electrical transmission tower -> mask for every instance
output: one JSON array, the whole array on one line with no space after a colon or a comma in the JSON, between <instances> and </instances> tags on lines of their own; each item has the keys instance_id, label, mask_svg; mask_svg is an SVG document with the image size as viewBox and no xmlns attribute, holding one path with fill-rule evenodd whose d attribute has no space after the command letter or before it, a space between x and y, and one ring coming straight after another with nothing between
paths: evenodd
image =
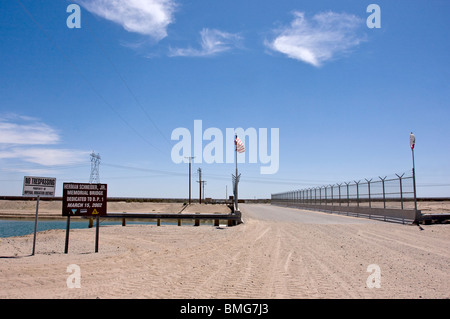
<instances>
[{"instance_id":1,"label":"electrical transmission tower","mask_svg":"<svg viewBox=\"0 0 450 319\"><path fill-rule=\"evenodd\" d=\"M90 155L91 157L91 170L89 183L92 183L96 184L100 183L99 171L100 161L101 158L99 154L95 154L93 151Z\"/></svg>"}]
</instances>

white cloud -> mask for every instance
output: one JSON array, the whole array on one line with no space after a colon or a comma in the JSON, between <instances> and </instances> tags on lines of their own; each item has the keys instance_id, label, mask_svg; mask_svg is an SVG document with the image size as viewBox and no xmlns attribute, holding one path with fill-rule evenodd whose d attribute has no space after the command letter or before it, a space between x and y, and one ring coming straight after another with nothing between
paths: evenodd
<instances>
[{"instance_id":1,"label":"white cloud","mask_svg":"<svg viewBox=\"0 0 450 319\"><path fill-rule=\"evenodd\" d=\"M203 57L210 56L230 50L234 47L239 47L240 43L242 39L239 35L221 31L220 30L204 28L200 33L201 37L200 45L201 47L200 49L188 48L183 48L171 49L169 55L170 56Z\"/></svg>"},{"instance_id":2,"label":"white cloud","mask_svg":"<svg viewBox=\"0 0 450 319\"><path fill-rule=\"evenodd\" d=\"M88 161L88 154L91 152L77 150L65 149L39 148L14 148L12 149L8 149L4 151L0 151L0 159L20 159L27 162L37 164L44 166L52 166L71 165Z\"/></svg>"},{"instance_id":3,"label":"white cloud","mask_svg":"<svg viewBox=\"0 0 450 319\"><path fill-rule=\"evenodd\" d=\"M0 119L0 144L26 144L30 145L47 144L54 144L59 142L59 137L55 130L45 124L33 121L33 122L23 124L11 123L5 121Z\"/></svg>"},{"instance_id":4,"label":"white cloud","mask_svg":"<svg viewBox=\"0 0 450 319\"><path fill-rule=\"evenodd\" d=\"M27 176L40 176L55 175L56 171L52 168L48 169L44 169L24 168L14 168L8 169L10 168L5 168L2 170L9 172L15 173L19 173L23 174Z\"/></svg>"},{"instance_id":5,"label":"white cloud","mask_svg":"<svg viewBox=\"0 0 450 319\"><path fill-rule=\"evenodd\" d=\"M109 0L78 0L77 2L89 11L101 17L121 25L127 31L150 36L158 41L167 36L167 26L174 21L173 14L177 4L172 0Z\"/></svg>"},{"instance_id":6,"label":"white cloud","mask_svg":"<svg viewBox=\"0 0 450 319\"><path fill-rule=\"evenodd\" d=\"M44 166L52 166L71 165L88 161L88 155L90 152L78 150L66 149L60 149L48 146L59 143L62 140L56 130L45 124L33 118L9 114L0 119L0 160L13 160L16 165L20 165L21 162L36 164Z\"/></svg>"},{"instance_id":7,"label":"white cloud","mask_svg":"<svg viewBox=\"0 0 450 319\"><path fill-rule=\"evenodd\" d=\"M305 62L317 67L321 66L325 62L335 57L336 55L348 52L352 48L356 46L364 40L363 36L358 35L358 29L364 25L364 20L351 14L329 12L316 14L310 20L306 19L304 13L300 12L294 12L295 17L290 25L276 31L276 37L271 41L267 41L266 44L270 49L284 54L291 58Z\"/></svg>"}]
</instances>

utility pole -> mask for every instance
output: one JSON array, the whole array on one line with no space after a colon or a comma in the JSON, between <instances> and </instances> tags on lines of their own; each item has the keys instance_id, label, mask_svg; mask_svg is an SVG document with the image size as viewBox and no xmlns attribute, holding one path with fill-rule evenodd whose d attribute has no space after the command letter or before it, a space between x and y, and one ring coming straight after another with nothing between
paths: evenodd
<instances>
[{"instance_id":1,"label":"utility pole","mask_svg":"<svg viewBox=\"0 0 450 319\"><path fill-rule=\"evenodd\" d=\"M199 182L198 180L199 186L199 204L201 204L202 194L202 175L201 177L202 172L201 168L198 168Z\"/></svg>"},{"instance_id":2,"label":"utility pole","mask_svg":"<svg viewBox=\"0 0 450 319\"><path fill-rule=\"evenodd\" d=\"M184 157L189 159L189 204L191 204L191 160L196 157Z\"/></svg>"},{"instance_id":3,"label":"utility pole","mask_svg":"<svg viewBox=\"0 0 450 319\"><path fill-rule=\"evenodd\" d=\"M202 195L203 193L203 200L205 200L205 193L204 189L205 185L207 182L205 181L201 181L202 188L203 190Z\"/></svg>"}]
</instances>

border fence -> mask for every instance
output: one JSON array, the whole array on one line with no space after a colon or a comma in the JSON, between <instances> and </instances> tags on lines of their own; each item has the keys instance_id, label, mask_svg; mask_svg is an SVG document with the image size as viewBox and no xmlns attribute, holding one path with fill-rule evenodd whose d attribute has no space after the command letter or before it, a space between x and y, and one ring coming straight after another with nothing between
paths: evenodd
<instances>
[{"instance_id":1,"label":"border fence","mask_svg":"<svg viewBox=\"0 0 450 319\"><path fill-rule=\"evenodd\" d=\"M413 182L413 176L404 174L387 177L387 176L369 179L357 180L330 185L325 185L318 187L314 187L274 194L271 195L271 203L274 205L303 208L344 214L359 217L364 217L389 221L406 223L407 222L417 222L420 218L422 212L415 210L415 203L416 201Z\"/></svg>"}]
</instances>

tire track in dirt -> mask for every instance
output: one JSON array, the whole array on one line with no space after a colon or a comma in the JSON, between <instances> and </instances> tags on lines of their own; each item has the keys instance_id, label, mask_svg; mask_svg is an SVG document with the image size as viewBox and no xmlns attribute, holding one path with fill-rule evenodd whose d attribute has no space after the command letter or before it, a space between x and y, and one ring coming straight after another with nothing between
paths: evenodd
<instances>
[{"instance_id":1,"label":"tire track in dirt","mask_svg":"<svg viewBox=\"0 0 450 319\"><path fill-rule=\"evenodd\" d=\"M1 260L0 297L11 298L259 298L387 298L449 297L448 288L450 277L447 270L450 262L448 227L425 228L426 232L410 226L376 223L369 224L332 223L308 224L295 222L264 220L244 215L245 224L224 229L217 229L211 226L189 227L165 226L114 226L102 228L100 236L100 250L98 254L93 253L93 232L89 230L76 230L72 232L69 254L57 253L64 245L64 232L40 233L41 243L36 257L8 258ZM66 267L70 264L77 264L82 268L81 289L67 289L66 284L67 274ZM380 264L382 279L381 288L369 290L366 286L366 280L369 274L365 268L370 264ZM19 255L30 250L30 238L12 238L1 254L17 249Z\"/></svg>"}]
</instances>

